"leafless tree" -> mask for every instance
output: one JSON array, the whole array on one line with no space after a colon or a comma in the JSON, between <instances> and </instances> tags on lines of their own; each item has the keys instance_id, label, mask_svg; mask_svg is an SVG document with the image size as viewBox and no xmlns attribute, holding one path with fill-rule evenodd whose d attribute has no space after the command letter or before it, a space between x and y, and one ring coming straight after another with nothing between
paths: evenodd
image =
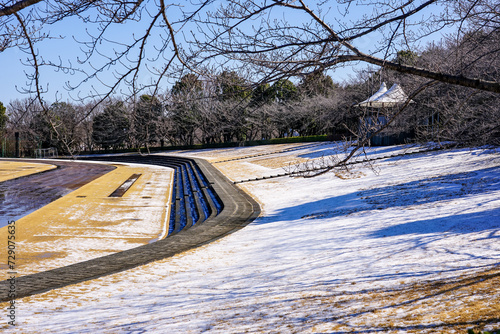
<instances>
[{"instance_id":1,"label":"leafless tree","mask_svg":"<svg viewBox=\"0 0 500 334\"><path fill-rule=\"evenodd\" d=\"M21 139L26 140L22 148L24 150L31 152L38 147L38 142L35 130L32 126L34 117L41 108L35 103L33 103L28 99L18 100L20 99L11 101L7 108L7 112L9 117L7 127L7 137L13 138L15 132L19 132Z\"/></svg>"},{"instance_id":2,"label":"leafless tree","mask_svg":"<svg viewBox=\"0 0 500 334\"><path fill-rule=\"evenodd\" d=\"M495 92L500 92L500 84L488 77L475 77L399 63L393 60L395 52L403 48L412 49L420 39L445 26L456 25L461 32L478 26L482 29L498 29L499 13L498 4L493 0L457 1L441 0L397 1L345 0L334 3L323 1L309 7L303 0L295 1L273 0L251 1L232 0L224 1L216 11L212 8L220 3L213 0L195 1L185 5L168 4L161 0L152 2L104 1L74 1L4 0L0 5L0 26L2 50L14 47L22 48L28 55L27 64L33 67L31 85L25 89L37 96L41 95L45 88L39 75L42 67L54 67L72 74L81 74L81 83L71 83L69 88L77 91L80 85L91 80L99 81L103 71L115 70L115 79L88 93L102 100L117 92L121 88L128 88L128 96L136 96L146 88L154 95L161 89L161 84L179 68L173 65L189 66L192 71L198 69L192 65L214 60L219 66L221 61L229 68L239 68L238 74L248 69L256 80L274 81L279 78L308 74L347 63L361 61L394 70L454 84ZM49 38L60 38L64 33L60 31L52 32L49 27L60 28L59 23L69 19L80 20L85 23L88 33L86 40L79 41L84 54L77 59L65 61L47 59L37 52L36 45ZM113 29L125 23L132 25L140 23L133 35L121 35L119 41L110 39ZM140 71L147 71L153 81L141 84ZM370 7L373 12L355 16L350 12ZM83 67L78 64L90 63L92 67ZM193 24L197 24L197 30L193 30ZM374 42L367 45L367 39ZM195 43L186 46L190 40ZM180 38L182 32L186 37Z\"/></svg>"},{"instance_id":3,"label":"leafless tree","mask_svg":"<svg viewBox=\"0 0 500 334\"><path fill-rule=\"evenodd\" d=\"M54 0L45 1L35 0L6 0L0 2L0 53L8 48L18 48L26 54L25 65L32 69L27 72L28 85L19 89L35 99L42 108L42 113L47 117L49 111L46 107L51 104L46 101L49 90L48 80L42 76L43 69L50 68L66 73L80 81L67 83L67 89L74 92L76 99L82 101L86 98L94 101L94 105L79 117L81 121L85 120L101 103L116 94L122 93L133 100L138 98L146 91L154 96L158 94L167 71L175 72L178 65L187 65L181 55L182 51L177 43L176 35L192 18L198 12L204 9L211 1L205 1L185 7L181 5L169 4L163 0L151 1L76 1ZM49 40L75 38L82 53L77 59L50 59L39 52L38 46ZM85 25L87 36L65 36L67 30L66 26L80 20ZM119 26L126 23L138 27L133 34L125 35L121 34L119 40L110 37ZM103 72L113 71L112 81L105 80ZM141 75L142 71L150 74L151 80L145 82ZM56 125L49 121L54 133L58 133ZM81 91L88 82L93 82L85 91ZM172 21L168 19L173 11L176 19Z\"/></svg>"},{"instance_id":4,"label":"leafless tree","mask_svg":"<svg viewBox=\"0 0 500 334\"><path fill-rule=\"evenodd\" d=\"M419 87L441 82L496 94L500 92L499 80L489 66L499 55L499 48L476 48L474 57L461 57L461 48L452 51L451 56L458 56L464 62L456 62L453 68L436 61L424 64L398 62L396 55L399 50L417 50L422 39L446 27L455 28L457 41L474 31L489 34L499 31L499 6L496 0L428 0L406 1L342 0L335 3L324 1L309 5L303 0L228 0L221 3L214 0L199 0L183 5L167 4L164 0L128 2L122 1L5 0L0 3L0 52L8 48L19 48L27 54L25 62L31 69L25 91L36 99L44 115L48 114L46 95L48 88L41 69L48 67L67 73L80 80L67 85L77 99L91 98L95 103L79 119L84 120L99 104L115 94L122 94L136 102L144 92L156 98L168 83L168 78L180 78L186 69L194 73L208 75L211 69L234 71L260 85L294 77L302 78L347 64L361 62L427 79L413 91L423 91ZM76 59L49 59L38 52L37 46L49 39L64 37L60 25L70 20L79 20L85 24L88 35L75 37L83 53ZM224 130L227 137L243 138L246 124L230 123L232 128ZM114 39L113 30L125 24L135 27L133 34L122 34L119 40ZM237 121L250 120L246 115L236 113ZM110 82L102 73L114 72L114 76ZM365 10L362 15L353 15L361 8L370 8L371 12ZM93 83L87 93L81 91L89 83ZM56 124L49 124L57 134ZM145 81L143 73L150 79Z\"/></svg>"},{"instance_id":5,"label":"leafless tree","mask_svg":"<svg viewBox=\"0 0 500 334\"><path fill-rule=\"evenodd\" d=\"M338 1L333 9L330 2L324 1L312 7L307 5L305 1L249 1L231 0L225 2L219 10L199 22L205 26L198 31L204 37L196 39L201 51L199 55L205 59L223 59L229 63L245 64L256 73L266 73L269 80L284 77L304 75L350 62L361 61L388 69L449 83L494 92L500 92L500 83L487 77L476 77L442 71L431 68L422 68L408 64L403 64L393 60L396 52L403 48L412 50L418 41L425 36L448 25L456 25L464 29L480 19L483 27L498 27L495 23L499 19L498 6L493 0L465 1L460 2L431 0L415 1L389 1L385 2L356 0ZM362 5L373 9L372 13L356 17L348 14L350 10L360 10ZM365 43L364 49L356 45L371 38L371 43ZM292 16L300 19L289 20ZM428 14L434 8L433 14Z\"/></svg>"},{"instance_id":6,"label":"leafless tree","mask_svg":"<svg viewBox=\"0 0 500 334\"><path fill-rule=\"evenodd\" d=\"M24 142L24 151L28 154L33 154L34 149L44 147L56 147L60 153L70 154L73 152L79 152L85 149L85 122L80 122L80 116L82 112L82 106L65 103L55 103L50 106L43 107L35 100L26 99L11 101L8 107L9 119L9 129L11 133L16 132L20 132L20 137ZM48 111L45 116L42 111L45 107Z\"/></svg>"},{"instance_id":7,"label":"leafless tree","mask_svg":"<svg viewBox=\"0 0 500 334\"><path fill-rule=\"evenodd\" d=\"M420 133L425 139L440 141L453 141L470 145L498 145L500 134L500 95L493 93L476 90L470 88L439 84L432 90L425 93L420 100L417 110L421 115L428 118ZM494 52L499 49L500 41L500 30L489 31L480 29L474 31L470 31L459 40L449 39L440 45L435 46L422 55L422 61L429 62L439 60L443 67L452 70L478 74L489 77L493 80L500 80L500 56L492 57L483 62L483 56L489 52Z\"/></svg>"}]
</instances>

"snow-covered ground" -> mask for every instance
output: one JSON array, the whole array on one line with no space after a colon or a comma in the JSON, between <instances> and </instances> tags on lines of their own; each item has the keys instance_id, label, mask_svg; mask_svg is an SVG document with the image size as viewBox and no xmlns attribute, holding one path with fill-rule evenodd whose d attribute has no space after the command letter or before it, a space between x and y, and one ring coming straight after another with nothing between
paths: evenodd
<instances>
[{"instance_id":1,"label":"snow-covered ground","mask_svg":"<svg viewBox=\"0 0 500 334\"><path fill-rule=\"evenodd\" d=\"M263 212L257 220L243 229L218 241L167 259L120 273L21 299L17 303L16 328L10 332L29 333L243 333L342 333L346 332L367 333L465 333L467 328L500 329L500 165L499 150L472 150L460 149L421 154L378 161L372 167L357 165L348 173L330 173L314 178L295 178L285 177L239 184L262 204ZM213 164L235 181L265 174L272 175L293 161L320 156L335 149L333 144L295 146L297 150ZM281 151L286 145L264 147L194 151L179 154L202 157L214 162L243 156ZM403 147L374 149L370 154L391 154Z\"/></svg>"}]
</instances>

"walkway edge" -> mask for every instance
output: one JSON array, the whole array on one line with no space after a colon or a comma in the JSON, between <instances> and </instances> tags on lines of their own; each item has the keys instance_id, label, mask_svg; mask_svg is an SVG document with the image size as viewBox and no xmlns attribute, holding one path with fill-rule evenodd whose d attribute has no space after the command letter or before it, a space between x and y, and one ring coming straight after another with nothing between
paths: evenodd
<instances>
[{"instance_id":1,"label":"walkway edge","mask_svg":"<svg viewBox=\"0 0 500 334\"><path fill-rule=\"evenodd\" d=\"M19 277L15 278L16 294L16 299L45 292L54 289L108 275L126 270L155 261L161 260L200 246L204 245L221 238L244 227L260 215L260 205L242 190L236 186L218 170L205 160L194 158L189 158L198 165L207 179L211 184L223 204L222 212L200 224L156 242L106 256L39 273ZM8 297L10 282L5 280L0 282L0 302L12 300Z\"/></svg>"}]
</instances>

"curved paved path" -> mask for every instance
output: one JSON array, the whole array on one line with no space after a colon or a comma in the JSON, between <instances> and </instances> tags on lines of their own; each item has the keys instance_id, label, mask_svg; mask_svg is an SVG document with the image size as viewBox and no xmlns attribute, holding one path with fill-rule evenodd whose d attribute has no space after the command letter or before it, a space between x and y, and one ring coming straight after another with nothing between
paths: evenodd
<instances>
[{"instance_id":1,"label":"curved paved path","mask_svg":"<svg viewBox=\"0 0 500 334\"><path fill-rule=\"evenodd\" d=\"M51 160L49 165L54 165L58 168L48 170L18 178L4 181L0 183L0 227L5 226L8 220L15 220L48 204L78 188L92 181L114 169L114 166L101 164L82 163L71 161L55 161ZM0 161L10 161L32 163L43 163L45 161L25 159L1 159Z\"/></svg>"},{"instance_id":2,"label":"curved paved path","mask_svg":"<svg viewBox=\"0 0 500 334\"><path fill-rule=\"evenodd\" d=\"M224 175L204 160L198 159L191 159L198 165L202 172L210 183L222 202L224 207L221 213L201 223L167 238L154 243L95 259L35 274L16 278L16 299L103 276L133 268L150 262L163 259L213 241L242 228L255 219L260 213L260 208L257 202L227 179ZM5 280L0 282L0 301L8 301L9 282Z\"/></svg>"},{"instance_id":3,"label":"curved paved path","mask_svg":"<svg viewBox=\"0 0 500 334\"><path fill-rule=\"evenodd\" d=\"M30 175L39 173L53 169L58 167L56 165L44 163L31 163L20 160L21 161L13 161L0 158L0 182L2 182L19 178Z\"/></svg>"}]
</instances>

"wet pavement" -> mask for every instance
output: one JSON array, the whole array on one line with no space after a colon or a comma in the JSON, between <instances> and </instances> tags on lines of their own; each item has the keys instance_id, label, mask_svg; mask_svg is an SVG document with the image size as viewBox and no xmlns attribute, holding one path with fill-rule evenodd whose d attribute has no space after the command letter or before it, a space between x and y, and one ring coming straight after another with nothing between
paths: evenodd
<instances>
[{"instance_id":1,"label":"wet pavement","mask_svg":"<svg viewBox=\"0 0 500 334\"><path fill-rule=\"evenodd\" d=\"M22 246L16 249L16 297L19 298L136 267L154 261L161 260L203 245L243 228L259 215L260 207L252 198L236 186L206 161L199 159L190 159L206 180L205 187L210 187L221 201L222 212L211 203L210 210L213 214L205 221L166 238L162 238L139 246L127 242L128 249L117 251L108 249L112 246L121 247L123 243L105 233L109 226L110 217L114 217L122 221L131 208L135 208L135 214L124 222L127 228L135 228L138 224L136 217L144 216L147 209L146 204L163 193L163 197L156 207L163 212L162 219L167 216L173 180L173 170L158 166L147 167L163 171L150 179L142 177L148 173L144 167L138 167L120 166L104 176L28 216L23 218L16 227L16 245ZM131 175L138 172L142 174L122 198L108 196ZM74 216L75 211L82 212L82 205L88 206L88 210L102 217L97 225L79 215ZM92 199L102 200L102 192L106 193L104 201L126 210L119 213L108 206L96 211L97 204L88 202ZM0 301L8 301L8 280L0 281ZM152 228L143 225L131 231L141 236ZM0 258L6 259L6 249L0 249ZM95 254L96 246L104 246L99 254ZM7 264L0 263L0 269L8 268ZM125 230L121 228L116 231L123 236ZM63 261L65 265L53 262L58 259ZM5 240L6 234L0 234L0 238ZM75 231L76 239L69 238ZM172 175L166 179L165 171ZM157 217L151 215L153 221L158 221ZM60 215L59 219L54 219L54 214ZM120 178L110 174L121 174ZM142 182L141 187L136 184ZM163 186L157 187L160 182Z\"/></svg>"},{"instance_id":2,"label":"wet pavement","mask_svg":"<svg viewBox=\"0 0 500 334\"><path fill-rule=\"evenodd\" d=\"M44 172L2 182L0 182L0 227L6 226L9 220L17 220L29 214L90 182L116 168L108 165L85 163L69 161L56 161L51 160L50 163L57 166L57 168ZM27 160L13 159L12 161L21 161L35 163L43 163L43 160Z\"/></svg>"},{"instance_id":3,"label":"wet pavement","mask_svg":"<svg viewBox=\"0 0 500 334\"><path fill-rule=\"evenodd\" d=\"M63 266L86 261L150 243L163 238L167 235L173 172L171 168L124 164L79 162L59 167L66 173L59 172L56 179L43 181L45 186L52 186L58 188L59 192L51 192L52 199L77 187L75 190L16 220L15 227L16 258L15 265L18 277L54 269ZM119 198L110 196L133 176L140 175ZM38 205L49 199L44 190L31 180L32 192L36 189L41 198L37 199ZM7 260L6 248L0 248L0 269L7 268ZM102 172L105 165L111 167L103 170L111 170L88 183L97 174L95 166ZM0 240L6 240L8 231L6 227L0 229ZM67 170L76 166L76 174ZM79 188L79 183L86 183ZM51 159L49 163L57 163ZM39 181L46 178L39 177Z\"/></svg>"}]
</instances>

